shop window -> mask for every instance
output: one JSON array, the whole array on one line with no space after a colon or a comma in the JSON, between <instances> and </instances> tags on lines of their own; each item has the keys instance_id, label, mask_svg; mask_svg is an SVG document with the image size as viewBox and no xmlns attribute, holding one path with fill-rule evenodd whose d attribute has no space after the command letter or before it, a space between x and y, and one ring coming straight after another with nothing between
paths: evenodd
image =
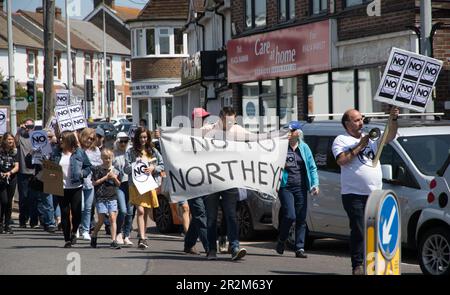
<instances>
[{"instance_id":1,"label":"shop window","mask_svg":"<svg viewBox=\"0 0 450 295\"><path fill-rule=\"evenodd\" d=\"M261 94L262 107L262 111L261 116L262 116L263 124L262 132L267 132L279 129L278 128L277 108L276 80L271 80L267 81L262 81Z\"/></svg>"},{"instance_id":2,"label":"shop window","mask_svg":"<svg viewBox=\"0 0 450 295\"><path fill-rule=\"evenodd\" d=\"M358 78L359 106L359 110L364 113L379 112L383 111L382 108L382 103L377 101L373 100L379 84L381 76L381 71L379 67L373 67L375 68L364 69L358 70Z\"/></svg>"},{"instance_id":3,"label":"shop window","mask_svg":"<svg viewBox=\"0 0 450 295\"><path fill-rule=\"evenodd\" d=\"M347 110L355 107L355 99L354 72L355 71L351 70L346 71L332 72L332 86L333 108L333 113L343 113Z\"/></svg>"},{"instance_id":4,"label":"shop window","mask_svg":"<svg viewBox=\"0 0 450 295\"><path fill-rule=\"evenodd\" d=\"M251 83L246 83L242 85L242 92L243 114L243 126L247 129L254 132L258 131L259 121L259 82L253 82Z\"/></svg>"},{"instance_id":5,"label":"shop window","mask_svg":"<svg viewBox=\"0 0 450 295\"><path fill-rule=\"evenodd\" d=\"M328 73L309 75L307 79L308 83L308 114L326 114L330 113L329 98L329 90ZM314 120L328 120L328 117L318 117Z\"/></svg>"},{"instance_id":6,"label":"shop window","mask_svg":"<svg viewBox=\"0 0 450 295\"><path fill-rule=\"evenodd\" d=\"M245 5L246 3L246 9L245 7L246 15L246 29L250 29L258 27L262 27L266 25L266 0L246 0Z\"/></svg>"},{"instance_id":7,"label":"shop window","mask_svg":"<svg viewBox=\"0 0 450 295\"><path fill-rule=\"evenodd\" d=\"M297 107L297 80L294 78L288 78L279 80L280 98L280 109L279 113L280 121L280 126L284 126L293 120L297 120L298 116Z\"/></svg>"}]
</instances>

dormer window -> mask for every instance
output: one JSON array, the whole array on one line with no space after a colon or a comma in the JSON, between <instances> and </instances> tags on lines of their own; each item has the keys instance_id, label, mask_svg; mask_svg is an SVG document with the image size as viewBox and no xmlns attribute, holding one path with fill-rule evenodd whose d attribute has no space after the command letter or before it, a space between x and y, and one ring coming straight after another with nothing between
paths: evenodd
<instances>
[{"instance_id":1,"label":"dormer window","mask_svg":"<svg viewBox=\"0 0 450 295\"><path fill-rule=\"evenodd\" d=\"M181 28L159 27L154 28L136 29L132 32L133 39L133 57L159 56L185 55L187 51L186 50L187 37L183 32Z\"/></svg>"}]
</instances>

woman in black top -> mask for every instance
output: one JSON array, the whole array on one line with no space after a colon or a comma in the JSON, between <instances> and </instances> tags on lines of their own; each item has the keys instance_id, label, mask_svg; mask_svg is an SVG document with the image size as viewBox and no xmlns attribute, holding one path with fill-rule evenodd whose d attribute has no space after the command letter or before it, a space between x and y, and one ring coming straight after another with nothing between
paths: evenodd
<instances>
[{"instance_id":1,"label":"woman in black top","mask_svg":"<svg viewBox=\"0 0 450 295\"><path fill-rule=\"evenodd\" d=\"M1 139L0 144L0 209L0 233L13 233L10 226L10 222L12 210L12 201L16 189L17 181L16 176L19 170L19 166L18 155L15 143L15 138L10 132L6 132Z\"/></svg>"}]
</instances>

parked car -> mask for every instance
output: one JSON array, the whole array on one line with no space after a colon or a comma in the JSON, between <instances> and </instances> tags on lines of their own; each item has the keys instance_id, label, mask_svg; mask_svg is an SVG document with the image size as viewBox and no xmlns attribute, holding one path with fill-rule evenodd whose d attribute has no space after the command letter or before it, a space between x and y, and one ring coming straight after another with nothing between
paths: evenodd
<instances>
[{"instance_id":1,"label":"parked car","mask_svg":"<svg viewBox=\"0 0 450 295\"><path fill-rule=\"evenodd\" d=\"M130 129L134 124L128 121L127 122L123 122L117 125L116 126L117 131L120 132L124 132L128 134L128 133Z\"/></svg>"},{"instance_id":2,"label":"parked car","mask_svg":"<svg viewBox=\"0 0 450 295\"><path fill-rule=\"evenodd\" d=\"M417 226L416 237L418 249L418 254L420 266L423 273L431 275L450 275L450 206L447 201L450 195L450 153L446 161L433 180L431 180L429 187L431 190L427 196L428 207L422 210Z\"/></svg>"},{"instance_id":3,"label":"parked car","mask_svg":"<svg viewBox=\"0 0 450 295\"><path fill-rule=\"evenodd\" d=\"M391 189L398 195L401 217L401 234L402 244L410 248L416 248L416 232L419 218L423 209L429 207L425 197L429 192L429 185L435 174L444 162L450 146L450 121L417 121L400 119L399 121L398 137L384 147L380 160L383 174L383 189ZM310 247L315 239L322 237L344 239L348 239L350 230L347 215L342 205L340 189L340 170L330 148L336 136L345 132L340 122L332 121L321 122L305 123L303 130L305 139L312 151L318 168L320 195L316 196L308 196L307 231L306 247ZM279 201L274 203L272 214L275 228L278 228L279 218ZM376 127L384 130L386 120L365 125L368 131ZM292 228L288 243L292 246L294 238Z\"/></svg>"},{"instance_id":4,"label":"parked car","mask_svg":"<svg viewBox=\"0 0 450 295\"><path fill-rule=\"evenodd\" d=\"M112 144L116 138L118 132L117 130L112 123L104 121L99 121L95 122L89 122L87 127L95 129L99 127L103 129L105 133L105 146L110 147L112 147Z\"/></svg>"}]
</instances>

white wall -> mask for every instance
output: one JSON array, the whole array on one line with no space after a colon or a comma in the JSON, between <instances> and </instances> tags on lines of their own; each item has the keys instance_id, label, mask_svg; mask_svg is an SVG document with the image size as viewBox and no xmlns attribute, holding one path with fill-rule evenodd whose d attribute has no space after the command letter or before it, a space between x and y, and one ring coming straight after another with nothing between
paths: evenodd
<instances>
[{"instance_id":1,"label":"white wall","mask_svg":"<svg viewBox=\"0 0 450 295\"><path fill-rule=\"evenodd\" d=\"M8 63L8 51L5 49L0 49L0 72L3 77L6 78L8 75L9 68Z\"/></svg>"},{"instance_id":2,"label":"white wall","mask_svg":"<svg viewBox=\"0 0 450 295\"><path fill-rule=\"evenodd\" d=\"M77 51L75 57L75 79L77 84L80 85L84 85L84 80L85 76L84 74L85 70L84 63L84 52L82 51Z\"/></svg>"}]
</instances>

